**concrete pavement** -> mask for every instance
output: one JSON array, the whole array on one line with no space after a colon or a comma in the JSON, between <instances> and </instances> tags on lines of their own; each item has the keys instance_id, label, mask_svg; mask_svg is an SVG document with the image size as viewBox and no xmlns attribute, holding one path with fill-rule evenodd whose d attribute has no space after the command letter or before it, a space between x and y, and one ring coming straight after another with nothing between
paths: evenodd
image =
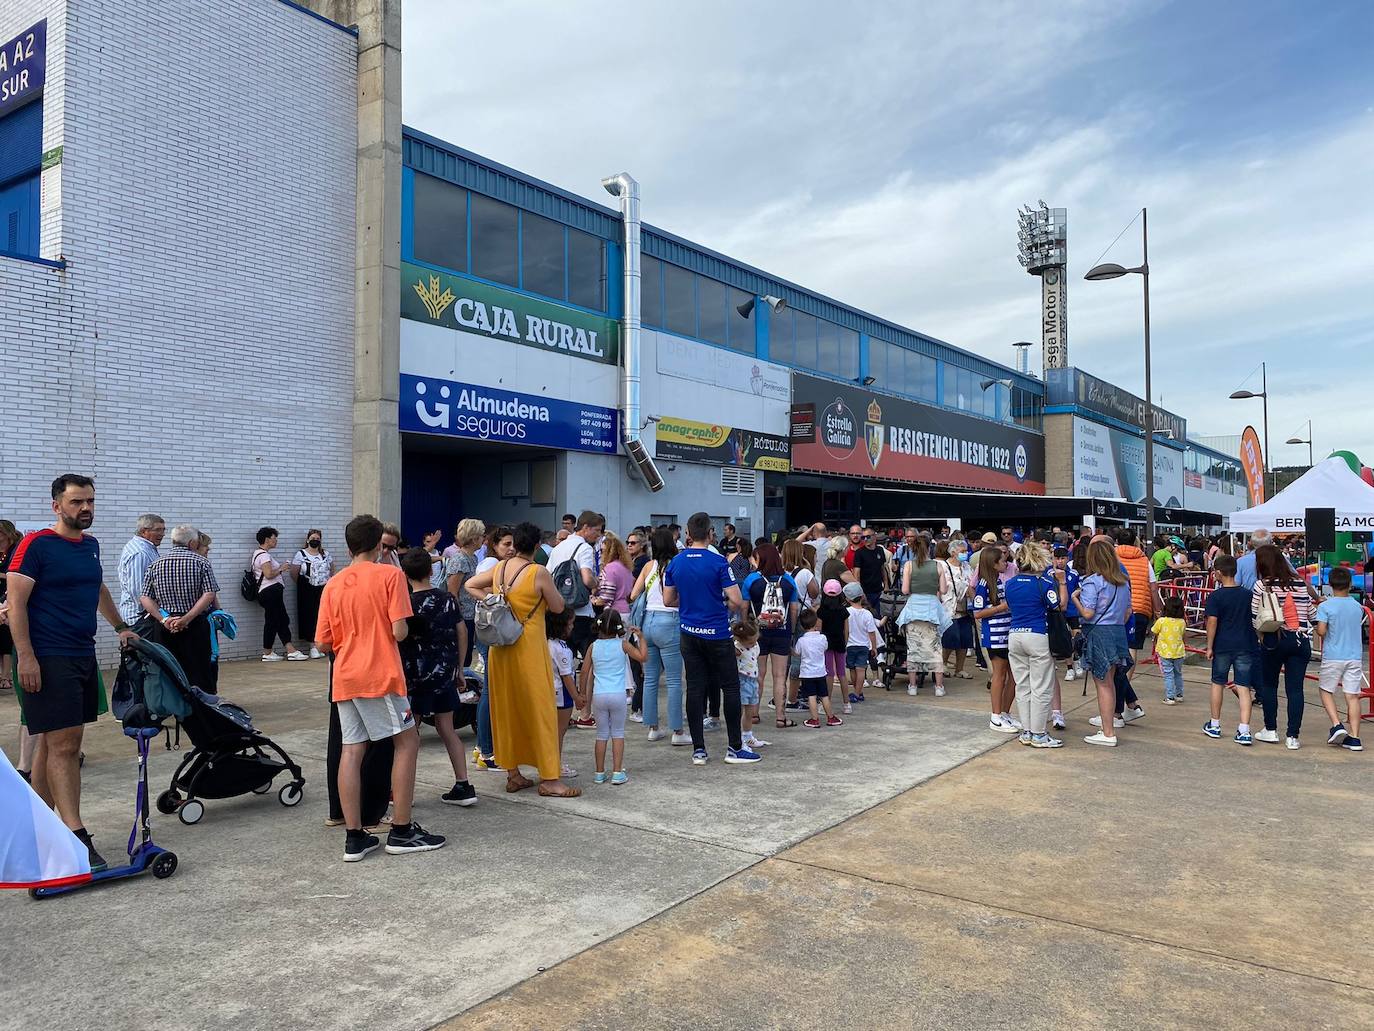
<instances>
[{"instance_id":1,"label":"concrete pavement","mask_svg":"<svg viewBox=\"0 0 1374 1031\"><path fill-rule=\"evenodd\" d=\"M503 776L474 773L482 803L468 811L435 803L450 781L446 758L430 733L421 754L418 818L453 841L436 854L341 863L341 832L323 829L323 664L228 666L223 688L306 767L306 803L287 811L271 795L210 803L198 827L158 817L154 833L183 859L173 879L125 883L54 901L0 898L0 931L38 956L101 956L100 962L45 961L0 988L0 1026L93 1028L304 1027L488 1028L755 1027L1237 1027L1263 1021L1286 1027L1370 1027L1374 981L1360 957L1374 955L1374 938L1356 906L1357 878L1374 852L1361 807L1374 785L1366 759L1320 746L1321 711L1311 707L1304 750L1206 740L1203 671L1189 668L1189 701L1177 708L1160 705L1158 677L1141 673L1148 718L1125 729L1114 752L1082 744L1089 707L1072 714L1066 749L1038 753L987 731L982 680L954 682L947 699L876 691L844 729L781 731L760 767L689 766L687 750L630 736L625 788L590 785L591 733L570 731L571 756L588 794L570 802L502 792ZM118 852L132 800L130 746L107 719L88 742L87 817L107 855ZM164 787L176 755L157 751L151 783ZM11 745L14 703L0 698L0 732ZM1066 703L1084 705L1075 685L1065 685ZM714 761L723 754L723 734L710 735Z\"/></svg>"}]
</instances>

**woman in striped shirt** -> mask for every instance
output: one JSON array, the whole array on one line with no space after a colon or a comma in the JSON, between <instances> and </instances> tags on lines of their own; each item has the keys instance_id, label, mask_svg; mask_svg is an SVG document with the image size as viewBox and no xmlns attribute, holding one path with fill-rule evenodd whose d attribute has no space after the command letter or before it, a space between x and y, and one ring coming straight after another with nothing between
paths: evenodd
<instances>
[{"instance_id":1,"label":"woman in striped shirt","mask_svg":"<svg viewBox=\"0 0 1374 1031\"><path fill-rule=\"evenodd\" d=\"M1274 610L1282 616L1282 625L1273 631L1260 634L1260 699L1265 728L1254 736L1256 741L1278 743L1277 727L1278 683L1282 672L1287 702L1286 747L1291 750L1298 749L1304 706L1304 679L1312 655L1310 637L1312 605L1306 584L1293 570L1277 546L1266 543L1255 550L1257 580L1252 590L1251 609L1252 617L1258 617L1266 600L1272 599Z\"/></svg>"},{"instance_id":2,"label":"woman in striped shirt","mask_svg":"<svg viewBox=\"0 0 1374 1031\"><path fill-rule=\"evenodd\" d=\"M999 547L989 545L979 550L977 578L972 613L980 628L982 644L990 666L990 697L991 713L989 729L1002 733L1019 734L1023 728L1020 722L1008 712L1014 697L1014 686L1010 677L1008 641L1011 620L1010 609L1002 595L1001 575L1007 567L1006 553Z\"/></svg>"}]
</instances>

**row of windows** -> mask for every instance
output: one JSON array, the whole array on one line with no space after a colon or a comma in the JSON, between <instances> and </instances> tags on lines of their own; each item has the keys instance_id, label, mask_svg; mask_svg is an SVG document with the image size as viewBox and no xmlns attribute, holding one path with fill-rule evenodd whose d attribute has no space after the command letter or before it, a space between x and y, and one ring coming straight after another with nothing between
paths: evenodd
<instances>
[{"instance_id":1,"label":"row of windows","mask_svg":"<svg viewBox=\"0 0 1374 1031\"><path fill-rule=\"evenodd\" d=\"M606 260L604 240L424 174L414 174L413 257L418 260L594 310L606 311Z\"/></svg>"},{"instance_id":2,"label":"row of windows","mask_svg":"<svg viewBox=\"0 0 1374 1031\"><path fill-rule=\"evenodd\" d=\"M694 337L744 353L753 354L756 350L754 321L751 317L740 314L737 307L753 300L753 295L647 255L641 259L641 319L644 325L680 335Z\"/></svg>"},{"instance_id":3,"label":"row of windows","mask_svg":"<svg viewBox=\"0 0 1374 1031\"><path fill-rule=\"evenodd\" d=\"M1185 453L1185 469L1190 472L1213 478L1228 483L1243 483L1242 467L1238 461L1221 458L1189 448Z\"/></svg>"},{"instance_id":4,"label":"row of windows","mask_svg":"<svg viewBox=\"0 0 1374 1031\"><path fill-rule=\"evenodd\" d=\"M593 310L607 310L607 258L604 240L421 173L414 174L412 257L421 261ZM641 267L641 319L646 326L709 342L746 354L756 354L756 317L739 313L739 307L755 299L752 294L647 255ZM770 361L847 380L857 380L860 369L859 333L804 312L786 309L769 317ZM1040 429L1042 400L1030 392L986 379L972 371L944 365L943 404L984 417ZM887 341L871 338L868 371L879 389L934 403L941 403L939 361Z\"/></svg>"}]
</instances>

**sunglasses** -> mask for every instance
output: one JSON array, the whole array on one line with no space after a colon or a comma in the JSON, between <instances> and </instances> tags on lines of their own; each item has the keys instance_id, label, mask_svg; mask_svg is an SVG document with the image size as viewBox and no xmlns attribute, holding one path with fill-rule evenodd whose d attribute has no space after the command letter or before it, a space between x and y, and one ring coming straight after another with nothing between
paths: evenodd
<instances>
[{"instance_id":1,"label":"sunglasses","mask_svg":"<svg viewBox=\"0 0 1374 1031\"><path fill-rule=\"evenodd\" d=\"M398 550L398 545L384 544L383 546L384 550L393 552Z\"/></svg>"},{"instance_id":2,"label":"sunglasses","mask_svg":"<svg viewBox=\"0 0 1374 1031\"><path fill-rule=\"evenodd\" d=\"M631 538L626 541L627 545L637 545L641 543L639 539L635 538Z\"/></svg>"}]
</instances>

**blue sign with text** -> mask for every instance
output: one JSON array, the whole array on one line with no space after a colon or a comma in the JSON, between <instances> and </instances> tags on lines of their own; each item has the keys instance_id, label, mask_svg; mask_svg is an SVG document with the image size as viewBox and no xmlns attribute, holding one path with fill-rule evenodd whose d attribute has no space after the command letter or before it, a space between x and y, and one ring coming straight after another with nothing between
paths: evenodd
<instances>
[{"instance_id":1,"label":"blue sign with text","mask_svg":"<svg viewBox=\"0 0 1374 1031\"><path fill-rule=\"evenodd\" d=\"M46 18L0 46L0 117L41 96L44 87L46 63Z\"/></svg>"},{"instance_id":2,"label":"blue sign with text","mask_svg":"<svg viewBox=\"0 0 1374 1031\"><path fill-rule=\"evenodd\" d=\"M544 447L613 454L617 448L619 413L613 409L428 377L421 377L402 373L399 422L401 431L444 435Z\"/></svg>"}]
</instances>

